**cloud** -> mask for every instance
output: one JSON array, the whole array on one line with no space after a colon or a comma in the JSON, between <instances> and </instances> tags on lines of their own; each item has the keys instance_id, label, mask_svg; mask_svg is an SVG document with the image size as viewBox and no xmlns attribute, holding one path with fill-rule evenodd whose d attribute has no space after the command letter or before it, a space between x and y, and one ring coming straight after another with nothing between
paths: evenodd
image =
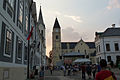
<instances>
[{"instance_id":1,"label":"cloud","mask_svg":"<svg viewBox=\"0 0 120 80\"><path fill-rule=\"evenodd\" d=\"M58 11L51 11L50 9L49 13L54 14L52 15L63 17L68 18L74 20L74 21L79 23L83 22L83 21L80 16L76 16L67 14L67 15L62 13Z\"/></svg>"},{"instance_id":2,"label":"cloud","mask_svg":"<svg viewBox=\"0 0 120 80\"><path fill-rule=\"evenodd\" d=\"M57 15L61 15L61 13L57 11L55 11L56 16Z\"/></svg>"},{"instance_id":3,"label":"cloud","mask_svg":"<svg viewBox=\"0 0 120 80\"><path fill-rule=\"evenodd\" d=\"M114 8L120 8L120 4L118 0L109 0L109 4L106 8L109 10L113 9Z\"/></svg>"},{"instance_id":4,"label":"cloud","mask_svg":"<svg viewBox=\"0 0 120 80\"><path fill-rule=\"evenodd\" d=\"M76 16L64 15L64 17L67 17L73 19L75 21L80 23L83 22L80 17L81 16Z\"/></svg>"},{"instance_id":5,"label":"cloud","mask_svg":"<svg viewBox=\"0 0 120 80\"><path fill-rule=\"evenodd\" d=\"M80 34L77 32L71 27L66 27L68 28L62 29L62 35L61 38L62 36L62 41L75 41L80 39Z\"/></svg>"}]
</instances>

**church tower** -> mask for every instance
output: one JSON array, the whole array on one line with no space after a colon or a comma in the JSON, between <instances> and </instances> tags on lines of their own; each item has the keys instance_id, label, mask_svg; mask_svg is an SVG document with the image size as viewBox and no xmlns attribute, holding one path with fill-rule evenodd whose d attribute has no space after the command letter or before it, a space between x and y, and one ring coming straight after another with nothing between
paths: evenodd
<instances>
[{"instance_id":1,"label":"church tower","mask_svg":"<svg viewBox=\"0 0 120 80\"><path fill-rule=\"evenodd\" d=\"M57 18L56 17L55 22L53 27L52 38L52 43L53 57L53 65L55 65L59 64L61 52L61 29Z\"/></svg>"}]
</instances>

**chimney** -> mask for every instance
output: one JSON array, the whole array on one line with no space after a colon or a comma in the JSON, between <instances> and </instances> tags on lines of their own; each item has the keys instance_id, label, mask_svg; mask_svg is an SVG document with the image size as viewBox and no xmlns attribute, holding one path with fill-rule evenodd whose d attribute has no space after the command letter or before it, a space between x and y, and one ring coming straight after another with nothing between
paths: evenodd
<instances>
[{"instance_id":1,"label":"chimney","mask_svg":"<svg viewBox=\"0 0 120 80\"><path fill-rule=\"evenodd\" d=\"M115 28L115 24L112 24L112 28Z\"/></svg>"}]
</instances>

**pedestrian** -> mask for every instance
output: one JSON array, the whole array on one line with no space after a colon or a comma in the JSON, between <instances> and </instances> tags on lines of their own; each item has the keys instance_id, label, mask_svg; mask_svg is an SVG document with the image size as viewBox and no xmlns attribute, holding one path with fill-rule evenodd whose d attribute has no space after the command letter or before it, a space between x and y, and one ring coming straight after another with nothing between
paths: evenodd
<instances>
[{"instance_id":1,"label":"pedestrian","mask_svg":"<svg viewBox=\"0 0 120 80\"><path fill-rule=\"evenodd\" d=\"M68 76L70 76L71 70L71 66L69 64L68 71Z\"/></svg>"},{"instance_id":2,"label":"pedestrian","mask_svg":"<svg viewBox=\"0 0 120 80\"><path fill-rule=\"evenodd\" d=\"M39 72L39 78L40 80L44 80L44 66L41 66L41 68Z\"/></svg>"},{"instance_id":3,"label":"pedestrian","mask_svg":"<svg viewBox=\"0 0 120 80\"><path fill-rule=\"evenodd\" d=\"M96 68L96 64L93 64L92 67L93 78L95 79Z\"/></svg>"},{"instance_id":4,"label":"pedestrian","mask_svg":"<svg viewBox=\"0 0 120 80\"><path fill-rule=\"evenodd\" d=\"M86 68L86 71L88 75L89 79L91 79L91 76L92 68L90 64L88 64Z\"/></svg>"},{"instance_id":5,"label":"pedestrian","mask_svg":"<svg viewBox=\"0 0 120 80\"><path fill-rule=\"evenodd\" d=\"M50 66L50 72L52 76L53 70L53 66Z\"/></svg>"},{"instance_id":6,"label":"pedestrian","mask_svg":"<svg viewBox=\"0 0 120 80\"><path fill-rule=\"evenodd\" d=\"M113 61L110 62L111 68L115 67L114 66L114 65Z\"/></svg>"},{"instance_id":7,"label":"pedestrian","mask_svg":"<svg viewBox=\"0 0 120 80\"><path fill-rule=\"evenodd\" d=\"M63 71L64 75L65 77L66 75L66 69L64 65L61 66L61 67Z\"/></svg>"},{"instance_id":8,"label":"pedestrian","mask_svg":"<svg viewBox=\"0 0 120 80\"><path fill-rule=\"evenodd\" d=\"M84 62L81 66L82 74L82 79L85 80L86 78L85 74L86 68L85 64Z\"/></svg>"},{"instance_id":9,"label":"pedestrian","mask_svg":"<svg viewBox=\"0 0 120 80\"><path fill-rule=\"evenodd\" d=\"M34 79L35 78L34 75L34 70L31 70L30 77L30 79Z\"/></svg>"},{"instance_id":10,"label":"pedestrian","mask_svg":"<svg viewBox=\"0 0 120 80\"><path fill-rule=\"evenodd\" d=\"M97 72L100 72L101 71L101 67L98 63L97 65Z\"/></svg>"},{"instance_id":11,"label":"pedestrian","mask_svg":"<svg viewBox=\"0 0 120 80\"><path fill-rule=\"evenodd\" d=\"M36 79L38 79L38 69L35 69L35 74L34 72L35 78Z\"/></svg>"},{"instance_id":12,"label":"pedestrian","mask_svg":"<svg viewBox=\"0 0 120 80\"><path fill-rule=\"evenodd\" d=\"M118 65L119 71L120 69L120 63L119 61Z\"/></svg>"},{"instance_id":13,"label":"pedestrian","mask_svg":"<svg viewBox=\"0 0 120 80\"><path fill-rule=\"evenodd\" d=\"M108 70L106 70L107 64L106 60L105 59L101 59L100 63L101 69L101 71L96 74L96 76L95 80L117 80L113 72L112 72Z\"/></svg>"}]
</instances>

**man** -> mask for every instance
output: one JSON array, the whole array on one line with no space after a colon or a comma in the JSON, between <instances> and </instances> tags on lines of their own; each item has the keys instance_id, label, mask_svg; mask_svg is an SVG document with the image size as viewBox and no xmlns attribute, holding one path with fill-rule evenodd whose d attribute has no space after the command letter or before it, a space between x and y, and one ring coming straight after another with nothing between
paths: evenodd
<instances>
[{"instance_id":1,"label":"man","mask_svg":"<svg viewBox=\"0 0 120 80\"><path fill-rule=\"evenodd\" d=\"M108 70L106 70L107 64L106 60L105 59L101 59L100 63L101 69L101 71L96 74L96 76L95 80L117 80L113 72L112 72Z\"/></svg>"},{"instance_id":2,"label":"man","mask_svg":"<svg viewBox=\"0 0 120 80\"><path fill-rule=\"evenodd\" d=\"M82 79L85 80L86 80L85 71L86 73L86 67L84 62L81 66L82 74Z\"/></svg>"}]
</instances>

